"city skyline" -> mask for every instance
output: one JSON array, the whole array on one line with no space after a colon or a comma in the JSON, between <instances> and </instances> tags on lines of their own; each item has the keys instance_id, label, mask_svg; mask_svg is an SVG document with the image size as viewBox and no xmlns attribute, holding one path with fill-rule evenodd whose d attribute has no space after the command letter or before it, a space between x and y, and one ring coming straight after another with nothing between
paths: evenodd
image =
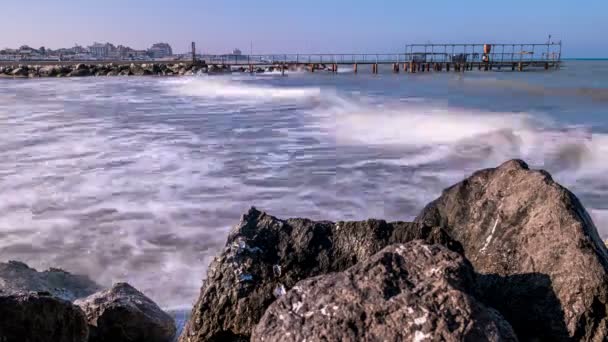
<instances>
[{"instance_id":1,"label":"city skyline","mask_svg":"<svg viewBox=\"0 0 608 342\"><path fill-rule=\"evenodd\" d=\"M198 50L205 53L226 53L237 47L249 54L253 42L253 53L269 53L400 52L407 43L455 43L460 42L493 43L544 43L549 35L564 42L564 57L608 57L608 38L599 33L608 31L608 24L603 18L608 8L608 3L598 0L587 0L584 4L574 2L539 0L532 3L521 0L513 0L508 7L493 11L486 1L472 0L456 5L448 1L437 1L430 5L385 0L382 5L360 0L336 0L331 3L315 0L304 3L287 3L276 0L263 0L251 3L228 0L220 2L177 0L169 4L156 0L107 1L84 5L74 0L59 0L52 3L38 0L22 1L8 0L3 6L9 14L0 23L0 31L12 33L0 36L0 48L28 45L34 47L43 46L54 49L78 44L85 45L93 41L120 43L140 50L159 41L165 41L172 45L176 54L190 52L190 42L196 42Z\"/></svg>"}]
</instances>

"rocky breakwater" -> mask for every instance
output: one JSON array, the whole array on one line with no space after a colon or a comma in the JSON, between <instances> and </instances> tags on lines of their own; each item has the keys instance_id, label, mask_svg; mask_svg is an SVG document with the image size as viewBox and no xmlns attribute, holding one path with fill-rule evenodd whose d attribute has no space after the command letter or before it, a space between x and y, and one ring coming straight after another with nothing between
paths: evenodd
<instances>
[{"instance_id":1,"label":"rocky breakwater","mask_svg":"<svg viewBox=\"0 0 608 342\"><path fill-rule=\"evenodd\" d=\"M211 265L190 319L180 338L182 342L215 341L317 341L376 341L608 341L608 254L591 219L575 195L555 182L547 172L530 170L523 161L512 160L494 169L482 170L445 191L438 199L428 205L412 223L369 220L360 222L316 222L304 219L281 220L252 208L230 233L225 248Z\"/></svg>"},{"instance_id":2,"label":"rocky breakwater","mask_svg":"<svg viewBox=\"0 0 608 342\"><path fill-rule=\"evenodd\" d=\"M211 71L209 66L203 63L161 63L139 64L111 64L85 64L63 65L29 65L7 66L0 66L0 78L28 78L51 77L75 77L98 76L174 76L193 75L201 73L214 72L225 70L220 67L213 67Z\"/></svg>"},{"instance_id":3,"label":"rocky breakwater","mask_svg":"<svg viewBox=\"0 0 608 342\"><path fill-rule=\"evenodd\" d=\"M174 320L149 299L128 284L120 283L106 290L86 277L72 274L59 269L51 269L41 273L21 262L11 261L7 263L0 263L0 342L46 342L51 341L56 342L138 341L169 342L174 339L176 331Z\"/></svg>"}]
</instances>

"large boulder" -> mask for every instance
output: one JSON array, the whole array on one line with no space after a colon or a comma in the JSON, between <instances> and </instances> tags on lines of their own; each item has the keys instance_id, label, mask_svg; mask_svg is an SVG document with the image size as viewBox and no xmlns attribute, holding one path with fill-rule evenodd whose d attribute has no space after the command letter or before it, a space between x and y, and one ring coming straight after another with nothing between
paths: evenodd
<instances>
[{"instance_id":1,"label":"large boulder","mask_svg":"<svg viewBox=\"0 0 608 342\"><path fill-rule=\"evenodd\" d=\"M603 341L608 340L608 254L591 219L575 195L554 181L546 171L531 171L523 161L512 160L494 169L478 171L469 178L445 191L440 197L425 208L415 221L447 229L451 236L462 243L466 256L480 275L479 282L479 293L482 300L499 310L511 324L521 339Z\"/></svg>"},{"instance_id":2,"label":"large boulder","mask_svg":"<svg viewBox=\"0 0 608 342\"><path fill-rule=\"evenodd\" d=\"M74 303L83 309L90 327L90 342L101 342L105 341L122 342L171 342L176 335L176 327L173 318L162 310L150 299L127 283L117 283L110 289L99 292L84 299L78 300Z\"/></svg>"},{"instance_id":3,"label":"large boulder","mask_svg":"<svg viewBox=\"0 0 608 342\"><path fill-rule=\"evenodd\" d=\"M40 76L45 77L52 77L56 76L59 72L58 68L57 66L49 65L48 66L44 66L40 68L39 73Z\"/></svg>"},{"instance_id":4,"label":"large boulder","mask_svg":"<svg viewBox=\"0 0 608 342\"><path fill-rule=\"evenodd\" d=\"M10 261L7 263L0 263L0 290L4 293L17 293L25 291L42 292L47 292L59 298L70 301L80 298L88 296L100 290L100 286L85 276L71 274L61 269L55 268L40 272L24 263L16 261Z\"/></svg>"},{"instance_id":5,"label":"large boulder","mask_svg":"<svg viewBox=\"0 0 608 342\"><path fill-rule=\"evenodd\" d=\"M88 329L86 319L81 309L67 301L62 300L45 293L28 292L8 294L0 292L0 342L46 342L50 341L57 342L88 342Z\"/></svg>"},{"instance_id":6,"label":"large boulder","mask_svg":"<svg viewBox=\"0 0 608 342\"><path fill-rule=\"evenodd\" d=\"M517 341L512 328L496 310L487 307L475 299L471 294L474 290L474 272L468 261L461 255L439 245L429 246L419 241L390 246L368 259L343 272L319 276L302 281L270 306L253 332L252 341L442 341Z\"/></svg>"},{"instance_id":7,"label":"large boulder","mask_svg":"<svg viewBox=\"0 0 608 342\"><path fill-rule=\"evenodd\" d=\"M72 70L68 75L68 77L82 77L89 76L91 75L91 71L87 68L83 69L78 68L83 64L79 64L76 69Z\"/></svg>"},{"instance_id":8,"label":"large boulder","mask_svg":"<svg viewBox=\"0 0 608 342\"><path fill-rule=\"evenodd\" d=\"M457 251L463 250L441 229L419 224L402 222L388 223L384 221L372 220L357 222L316 222L305 219L281 220L252 208L242 218L240 223L230 232L225 249L212 263L191 317L180 338L183 342L206 341L217 341L247 339L267 308L274 300L301 280L318 275L343 271L360 261L365 260L390 244L422 239L432 244L443 244Z\"/></svg>"},{"instance_id":9,"label":"large boulder","mask_svg":"<svg viewBox=\"0 0 608 342\"><path fill-rule=\"evenodd\" d=\"M27 66L20 66L20 67L13 69L10 74L15 77L27 77L29 74L29 70Z\"/></svg>"}]
</instances>

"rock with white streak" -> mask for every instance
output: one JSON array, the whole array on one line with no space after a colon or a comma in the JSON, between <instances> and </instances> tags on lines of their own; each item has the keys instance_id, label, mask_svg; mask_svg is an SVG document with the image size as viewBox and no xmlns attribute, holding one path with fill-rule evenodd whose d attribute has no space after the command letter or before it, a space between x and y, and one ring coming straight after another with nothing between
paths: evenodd
<instances>
[{"instance_id":1,"label":"rock with white streak","mask_svg":"<svg viewBox=\"0 0 608 342\"><path fill-rule=\"evenodd\" d=\"M270 306L252 334L252 342L308 341L518 341L512 328L496 310L489 308L470 295L474 290L474 274L471 266L463 256L439 245L428 246L419 240L409 243L390 246L370 258L343 272L324 275L301 281L285 295Z\"/></svg>"}]
</instances>

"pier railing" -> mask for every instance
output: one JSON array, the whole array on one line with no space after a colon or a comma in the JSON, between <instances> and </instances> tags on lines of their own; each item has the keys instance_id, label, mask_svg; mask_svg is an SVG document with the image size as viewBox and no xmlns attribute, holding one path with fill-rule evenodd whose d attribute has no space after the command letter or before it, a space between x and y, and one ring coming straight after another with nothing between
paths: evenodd
<instances>
[{"instance_id":1,"label":"pier railing","mask_svg":"<svg viewBox=\"0 0 608 342\"><path fill-rule=\"evenodd\" d=\"M202 55L201 58L210 64L245 65L310 64L388 64L409 62L428 63L467 63L486 62L507 64L521 62L526 63L559 62L561 58L561 42L557 43L535 44L415 44L407 45L403 53L360 54L355 53L321 54L268 54L246 55ZM486 47L490 46L489 53L484 53Z\"/></svg>"}]
</instances>

